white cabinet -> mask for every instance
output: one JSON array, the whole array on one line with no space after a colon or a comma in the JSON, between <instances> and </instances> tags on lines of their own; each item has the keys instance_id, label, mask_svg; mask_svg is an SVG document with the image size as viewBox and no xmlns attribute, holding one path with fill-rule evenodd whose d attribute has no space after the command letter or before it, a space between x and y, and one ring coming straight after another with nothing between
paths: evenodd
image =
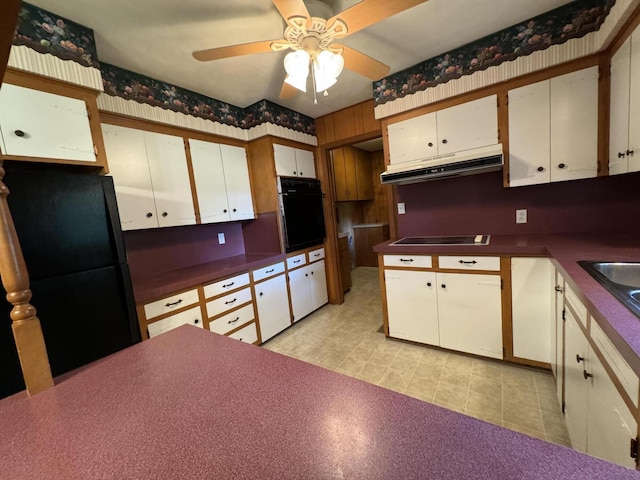
<instances>
[{"instance_id":1,"label":"white cabinet","mask_svg":"<svg viewBox=\"0 0 640 480\"><path fill-rule=\"evenodd\" d=\"M515 89L509 91L509 167L510 187L593 177L597 176L598 67L595 66Z\"/></svg>"},{"instance_id":2,"label":"white cabinet","mask_svg":"<svg viewBox=\"0 0 640 480\"><path fill-rule=\"evenodd\" d=\"M511 263L513 354L516 357L546 363L552 363L551 340L551 325L555 315L554 280L554 270L549 258L521 257L512 257Z\"/></svg>"},{"instance_id":3,"label":"white cabinet","mask_svg":"<svg viewBox=\"0 0 640 480\"><path fill-rule=\"evenodd\" d=\"M201 223L211 223L255 218L254 214L246 152L245 148L190 139L189 143Z\"/></svg>"},{"instance_id":4,"label":"white cabinet","mask_svg":"<svg viewBox=\"0 0 640 480\"><path fill-rule=\"evenodd\" d=\"M294 176L312 178L316 178L314 156L312 151L276 144L273 145L276 170L276 175L281 176Z\"/></svg>"},{"instance_id":5,"label":"white cabinet","mask_svg":"<svg viewBox=\"0 0 640 480\"><path fill-rule=\"evenodd\" d=\"M126 230L196 224L196 220L183 141L177 137L111 125L103 124L102 128L111 176L113 176L122 229Z\"/></svg>"},{"instance_id":6,"label":"white cabinet","mask_svg":"<svg viewBox=\"0 0 640 480\"><path fill-rule=\"evenodd\" d=\"M389 149L390 163L398 163L428 158L434 156L481 147L498 143L497 110L497 99L496 94L473 101L392 124L388 126Z\"/></svg>"},{"instance_id":7,"label":"white cabinet","mask_svg":"<svg viewBox=\"0 0 640 480\"><path fill-rule=\"evenodd\" d=\"M389 335L393 337L433 345L440 346L439 331L436 274L430 271L396 270L386 269L384 274L387 304L387 310L389 330Z\"/></svg>"},{"instance_id":8,"label":"white cabinet","mask_svg":"<svg viewBox=\"0 0 640 480\"><path fill-rule=\"evenodd\" d=\"M288 272L289 280L289 288L293 313L294 322L299 320L328 302L328 298L325 267L324 259Z\"/></svg>"},{"instance_id":9,"label":"white cabinet","mask_svg":"<svg viewBox=\"0 0 640 480\"><path fill-rule=\"evenodd\" d=\"M640 82L640 29L636 29L611 59L610 135L609 140L609 175L640 171L640 92L637 87Z\"/></svg>"},{"instance_id":10,"label":"white cabinet","mask_svg":"<svg viewBox=\"0 0 640 480\"><path fill-rule=\"evenodd\" d=\"M200 306L195 307L190 309L170 316L165 318L148 324L147 328L150 338L186 324L190 324L203 329L203 325Z\"/></svg>"},{"instance_id":11,"label":"white cabinet","mask_svg":"<svg viewBox=\"0 0 640 480\"><path fill-rule=\"evenodd\" d=\"M259 283L254 286L262 342L264 342L291 325L291 317L289 307L289 299L287 289L286 276L281 274L268 279Z\"/></svg>"},{"instance_id":12,"label":"white cabinet","mask_svg":"<svg viewBox=\"0 0 640 480\"><path fill-rule=\"evenodd\" d=\"M83 100L58 95L5 83L0 90L0 136L2 153L6 155L61 159L88 162L96 162L93 139L91 133L87 107Z\"/></svg>"},{"instance_id":13,"label":"white cabinet","mask_svg":"<svg viewBox=\"0 0 640 480\"><path fill-rule=\"evenodd\" d=\"M446 273L438 272L436 280L438 285L437 291L440 339L440 346L446 348L499 359L503 359L501 292L501 281L499 276L493 275Z\"/></svg>"},{"instance_id":14,"label":"white cabinet","mask_svg":"<svg viewBox=\"0 0 640 480\"><path fill-rule=\"evenodd\" d=\"M328 297L326 277L326 269L324 260L323 260L310 264L308 267L310 275L310 290L313 310L316 310L328 302Z\"/></svg>"}]
</instances>

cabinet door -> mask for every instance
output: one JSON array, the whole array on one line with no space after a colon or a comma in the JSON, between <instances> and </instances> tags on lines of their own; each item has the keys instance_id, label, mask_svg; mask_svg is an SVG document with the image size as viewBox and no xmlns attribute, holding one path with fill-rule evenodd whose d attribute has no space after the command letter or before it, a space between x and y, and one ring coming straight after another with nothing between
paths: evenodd
<instances>
[{"instance_id":1,"label":"cabinet door","mask_svg":"<svg viewBox=\"0 0 640 480\"><path fill-rule=\"evenodd\" d=\"M498 143L497 108L497 95L493 95L458 105L436 112L438 139L438 153L443 154L462 151Z\"/></svg>"},{"instance_id":2,"label":"cabinet door","mask_svg":"<svg viewBox=\"0 0 640 480\"><path fill-rule=\"evenodd\" d=\"M156 206L159 217L158 221L160 227L165 227L181 225L191 225L196 223L193 201L184 145L182 138L153 132L144 132L148 160Z\"/></svg>"},{"instance_id":3,"label":"cabinet door","mask_svg":"<svg viewBox=\"0 0 640 480\"><path fill-rule=\"evenodd\" d=\"M435 272L402 270L384 270L389 332L390 336L403 339L433 345L440 345L440 340L438 320L438 308L436 292L436 276Z\"/></svg>"},{"instance_id":4,"label":"cabinet door","mask_svg":"<svg viewBox=\"0 0 640 480\"><path fill-rule=\"evenodd\" d=\"M609 157L609 175L628 173L628 159L626 152L628 146L629 132L630 82L631 38L628 38L621 47L611 59L610 114Z\"/></svg>"},{"instance_id":5,"label":"cabinet door","mask_svg":"<svg viewBox=\"0 0 640 480\"><path fill-rule=\"evenodd\" d=\"M281 176L297 176L295 151L292 147L276 144L273 145L276 171L276 175Z\"/></svg>"},{"instance_id":6,"label":"cabinet door","mask_svg":"<svg viewBox=\"0 0 640 480\"><path fill-rule=\"evenodd\" d=\"M587 414L589 383L584 379L583 372L587 366L585 362L588 355L588 342L571 311L568 307L565 311L565 364L564 368L565 374L565 393L564 397L565 407L565 419L573 448L587 454Z\"/></svg>"},{"instance_id":7,"label":"cabinet door","mask_svg":"<svg viewBox=\"0 0 640 480\"><path fill-rule=\"evenodd\" d=\"M315 310L319 308L328 302L328 298L325 263L323 260L313 263L308 266L310 277L310 288L312 309Z\"/></svg>"},{"instance_id":8,"label":"cabinet door","mask_svg":"<svg viewBox=\"0 0 640 480\"><path fill-rule=\"evenodd\" d=\"M438 154L437 140L436 113L430 113L388 125L389 156L391 164L399 163L431 157Z\"/></svg>"},{"instance_id":9,"label":"cabinet door","mask_svg":"<svg viewBox=\"0 0 640 480\"><path fill-rule=\"evenodd\" d=\"M628 160L629 164L628 168L629 172L640 171L640 90L637 85L640 85L640 28L636 28L631 37L630 87L629 110L629 132L628 147L629 153Z\"/></svg>"},{"instance_id":10,"label":"cabinet door","mask_svg":"<svg viewBox=\"0 0 640 480\"><path fill-rule=\"evenodd\" d=\"M462 274L436 273L440 337L440 346L446 348L489 357L503 359L501 299L501 284L500 277L496 275Z\"/></svg>"},{"instance_id":11,"label":"cabinet door","mask_svg":"<svg viewBox=\"0 0 640 480\"><path fill-rule=\"evenodd\" d=\"M351 156L351 150L347 147L335 149L332 152L332 157L336 195L336 201L346 201L353 200L350 195L350 187L352 188L353 181L355 180L355 172L353 168L353 159Z\"/></svg>"},{"instance_id":12,"label":"cabinet door","mask_svg":"<svg viewBox=\"0 0 640 480\"><path fill-rule=\"evenodd\" d=\"M224 171L221 152L219 144L197 140L189 139L189 144L200 216L201 224L229 221L231 219L228 205Z\"/></svg>"},{"instance_id":13,"label":"cabinet door","mask_svg":"<svg viewBox=\"0 0 640 480\"><path fill-rule=\"evenodd\" d=\"M110 174L113 177L121 224L123 230L130 230L152 228L158 228L158 220L151 181L143 131L118 126L103 124L102 129L109 166Z\"/></svg>"},{"instance_id":14,"label":"cabinet door","mask_svg":"<svg viewBox=\"0 0 640 480\"><path fill-rule=\"evenodd\" d=\"M251 219L255 218L246 153L245 148L222 144L220 148L224 170L224 180L226 184L226 188L229 211L231 220L238 220Z\"/></svg>"},{"instance_id":15,"label":"cabinet door","mask_svg":"<svg viewBox=\"0 0 640 480\"><path fill-rule=\"evenodd\" d=\"M594 456L634 469L636 461L630 455L630 440L637 437L637 422L627 407L597 356L592 350L589 355L588 370L594 376L589 379L590 388L588 403L587 430L587 453Z\"/></svg>"},{"instance_id":16,"label":"cabinet door","mask_svg":"<svg viewBox=\"0 0 640 480\"><path fill-rule=\"evenodd\" d=\"M508 97L509 121L509 185L512 187L544 183L550 182L550 82L546 80L509 91Z\"/></svg>"},{"instance_id":17,"label":"cabinet door","mask_svg":"<svg viewBox=\"0 0 640 480\"><path fill-rule=\"evenodd\" d=\"M309 273L308 267L306 266L289 272L288 274L289 280L289 289L294 322L299 320L309 314L314 310L312 304Z\"/></svg>"},{"instance_id":18,"label":"cabinet door","mask_svg":"<svg viewBox=\"0 0 640 480\"><path fill-rule=\"evenodd\" d=\"M291 325L291 317L289 307L289 299L288 295L285 275L279 275L270 279L255 285L256 301L262 341L264 342Z\"/></svg>"},{"instance_id":19,"label":"cabinet door","mask_svg":"<svg viewBox=\"0 0 640 480\"><path fill-rule=\"evenodd\" d=\"M553 291L553 266L548 258L511 258L511 267L513 347L513 354L517 357L547 363L551 363L551 345L550 330L554 311L552 307Z\"/></svg>"},{"instance_id":20,"label":"cabinet door","mask_svg":"<svg viewBox=\"0 0 640 480\"><path fill-rule=\"evenodd\" d=\"M9 155L62 159L89 162L96 162L86 103L82 100L71 98L5 83L0 91L0 126L2 141L2 153Z\"/></svg>"},{"instance_id":21,"label":"cabinet door","mask_svg":"<svg viewBox=\"0 0 640 480\"><path fill-rule=\"evenodd\" d=\"M374 197L373 192L372 167L371 160L368 152L354 148L354 153L356 189L356 200L373 200Z\"/></svg>"},{"instance_id":22,"label":"cabinet door","mask_svg":"<svg viewBox=\"0 0 640 480\"><path fill-rule=\"evenodd\" d=\"M297 175L301 177L312 178L316 178L314 155L312 151L301 149L294 149L295 153L297 171Z\"/></svg>"},{"instance_id":23,"label":"cabinet door","mask_svg":"<svg viewBox=\"0 0 640 480\"><path fill-rule=\"evenodd\" d=\"M550 79L551 103L551 182L593 177L597 176L598 106L598 66L588 68Z\"/></svg>"}]
</instances>

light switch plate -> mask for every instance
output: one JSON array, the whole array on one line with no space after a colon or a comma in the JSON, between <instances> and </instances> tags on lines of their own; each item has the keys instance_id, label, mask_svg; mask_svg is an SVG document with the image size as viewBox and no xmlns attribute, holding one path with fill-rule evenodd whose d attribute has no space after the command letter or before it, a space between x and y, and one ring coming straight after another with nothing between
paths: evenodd
<instances>
[{"instance_id":1,"label":"light switch plate","mask_svg":"<svg viewBox=\"0 0 640 480\"><path fill-rule=\"evenodd\" d=\"M218 240L219 244L224 244L226 243L225 234L223 233L218 233Z\"/></svg>"},{"instance_id":2,"label":"light switch plate","mask_svg":"<svg viewBox=\"0 0 640 480\"><path fill-rule=\"evenodd\" d=\"M405 214L405 203L403 202L397 204L398 214Z\"/></svg>"},{"instance_id":3,"label":"light switch plate","mask_svg":"<svg viewBox=\"0 0 640 480\"><path fill-rule=\"evenodd\" d=\"M516 210L516 224L523 224L527 223L527 209L520 209Z\"/></svg>"}]
</instances>

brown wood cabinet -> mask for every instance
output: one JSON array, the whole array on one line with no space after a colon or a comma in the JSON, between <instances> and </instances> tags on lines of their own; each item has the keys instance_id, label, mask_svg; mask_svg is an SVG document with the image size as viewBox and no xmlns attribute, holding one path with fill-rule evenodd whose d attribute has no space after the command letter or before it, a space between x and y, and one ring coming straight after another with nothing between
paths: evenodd
<instances>
[{"instance_id":1,"label":"brown wood cabinet","mask_svg":"<svg viewBox=\"0 0 640 480\"><path fill-rule=\"evenodd\" d=\"M336 201L348 201L373 200L373 189L371 163L368 152L348 146L340 148L331 151L336 191Z\"/></svg>"},{"instance_id":2,"label":"brown wood cabinet","mask_svg":"<svg viewBox=\"0 0 640 480\"><path fill-rule=\"evenodd\" d=\"M349 249L348 234L338 238L338 251L341 283L343 292L350 289L352 284L351 277L351 262Z\"/></svg>"},{"instance_id":3,"label":"brown wood cabinet","mask_svg":"<svg viewBox=\"0 0 640 480\"><path fill-rule=\"evenodd\" d=\"M381 124L380 120L375 119L374 108L374 100L369 100L324 116L316 118L316 132L319 145L325 145L351 138L356 139L362 136L371 136L372 133L381 133Z\"/></svg>"},{"instance_id":4,"label":"brown wood cabinet","mask_svg":"<svg viewBox=\"0 0 640 480\"><path fill-rule=\"evenodd\" d=\"M353 225L356 256L356 266L365 266L378 267L378 256L373 250L373 246L384 241L389 239L389 224L369 224L367 225Z\"/></svg>"}]
</instances>

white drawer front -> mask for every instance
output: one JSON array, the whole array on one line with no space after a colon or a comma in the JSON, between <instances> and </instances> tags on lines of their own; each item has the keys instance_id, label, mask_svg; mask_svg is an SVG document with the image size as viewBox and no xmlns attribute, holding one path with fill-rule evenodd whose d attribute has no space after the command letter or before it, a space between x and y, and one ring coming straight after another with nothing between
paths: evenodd
<instances>
[{"instance_id":1,"label":"white drawer front","mask_svg":"<svg viewBox=\"0 0 640 480\"><path fill-rule=\"evenodd\" d=\"M592 318L591 323L591 337L595 344L607 363L611 368L636 407L638 406L638 393L640 386L640 381L638 377L634 372L596 322Z\"/></svg>"},{"instance_id":2,"label":"white drawer front","mask_svg":"<svg viewBox=\"0 0 640 480\"><path fill-rule=\"evenodd\" d=\"M229 310L237 307L245 303L252 301L253 298L250 287L245 289L238 291L216 299L207 302L206 304L207 314L209 318L219 315Z\"/></svg>"},{"instance_id":3,"label":"white drawer front","mask_svg":"<svg viewBox=\"0 0 640 480\"><path fill-rule=\"evenodd\" d=\"M146 318L150 319L169 312L191 305L199 302L197 288L189 291L168 297L145 305L144 308Z\"/></svg>"},{"instance_id":4,"label":"white drawer front","mask_svg":"<svg viewBox=\"0 0 640 480\"><path fill-rule=\"evenodd\" d=\"M254 322L241 329L233 334L229 335L229 338L233 338L240 341L253 344L253 343L257 342L258 337L257 336L257 332L256 323Z\"/></svg>"},{"instance_id":5,"label":"white drawer front","mask_svg":"<svg viewBox=\"0 0 640 480\"><path fill-rule=\"evenodd\" d=\"M284 272L285 266L284 262L280 262L263 268L254 270L253 275L254 281L259 281L271 277L280 273Z\"/></svg>"},{"instance_id":6,"label":"white drawer front","mask_svg":"<svg viewBox=\"0 0 640 480\"><path fill-rule=\"evenodd\" d=\"M287 258L287 269L291 270L304 265L306 264L306 256L304 253L297 255Z\"/></svg>"},{"instance_id":7,"label":"white drawer front","mask_svg":"<svg viewBox=\"0 0 640 480\"><path fill-rule=\"evenodd\" d=\"M576 317L580 322L585 329L587 328L587 310L583 303L579 299L575 293L571 288L568 283L565 282L565 301L572 307Z\"/></svg>"},{"instance_id":8,"label":"white drawer front","mask_svg":"<svg viewBox=\"0 0 640 480\"><path fill-rule=\"evenodd\" d=\"M249 284L249 276L248 272L243 274L232 277L204 286L205 298L211 298L239 288Z\"/></svg>"},{"instance_id":9,"label":"white drawer front","mask_svg":"<svg viewBox=\"0 0 640 480\"><path fill-rule=\"evenodd\" d=\"M322 248L316 249L308 252L308 256L309 260L310 263L325 258L325 250L323 246Z\"/></svg>"},{"instance_id":10,"label":"white drawer front","mask_svg":"<svg viewBox=\"0 0 640 480\"><path fill-rule=\"evenodd\" d=\"M195 307L188 310L168 317L150 324L148 326L149 338L153 337L185 324L190 324L198 327L203 328L203 324L200 307Z\"/></svg>"},{"instance_id":11,"label":"white drawer front","mask_svg":"<svg viewBox=\"0 0 640 480\"><path fill-rule=\"evenodd\" d=\"M446 269L477 270L500 271L500 257L468 256L438 256L439 264L439 268Z\"/></svg>"},{"instance_id":12,"label":"white drawer front","mask_svg":"<svg viewBox=\"0 0 640 480\"><path fill-rule=\"evenodd\" d=\"M399 266L403 267L426 268L432 268L432 257L427 255L383 255L383 262L385 266Z\"/></svg>"},{"instance_id":13,"label":"white drawer front","mask_svg":"<svg viewBox=\"0 0 640 480\"><path fill-rule=\"evenodd\" d=\"M209 327L210 331L223 335L239 326L243 325L255 318L253 304L249 304L239 309L218 318L210 322Z\"/></svg>"}]
</instances>

